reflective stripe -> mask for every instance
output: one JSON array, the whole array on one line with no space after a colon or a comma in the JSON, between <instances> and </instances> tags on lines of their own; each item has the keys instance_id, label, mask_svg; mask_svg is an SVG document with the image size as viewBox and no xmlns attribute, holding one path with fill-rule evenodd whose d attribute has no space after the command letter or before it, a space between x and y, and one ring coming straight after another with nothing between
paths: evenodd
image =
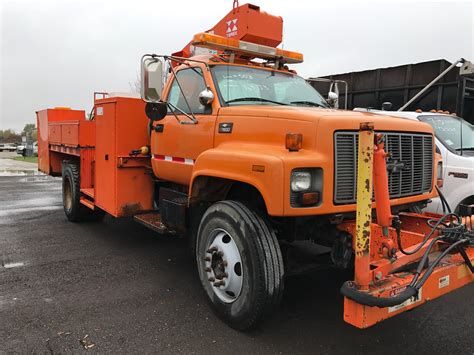
<instances>
[{"instance_id":1,"label":"reflective stripe","mask_svg":"<svg viewBox=\"0 0 474 355\"><path fill-rule=\"evenodd\" d=\"M159 160L170 162L180 163L188 165L194 165L194 159L187 158L175 157L161 155L155 154L153 157L154 159Z\"/></svg>"}]
</instances>

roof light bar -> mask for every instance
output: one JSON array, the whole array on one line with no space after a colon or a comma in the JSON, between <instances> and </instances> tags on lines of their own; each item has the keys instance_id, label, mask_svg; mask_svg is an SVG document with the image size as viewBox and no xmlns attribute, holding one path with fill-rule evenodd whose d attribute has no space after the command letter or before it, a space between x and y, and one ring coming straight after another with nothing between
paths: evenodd
<instances>
[{"instance_id":1,"label":"roof light bar","mask_svg":"<svg viewBox=\"0 0 474 355\"><path fill-rule=\"evenodd\" d=\"M207 33L199 33L194 36L192 43L194 46L223 50L228 50L248 55L254 57L265 59L281 60L287 63L299 63L303 62L303 54L272 47L234 39Z\"/></svg>"}]
</instances>

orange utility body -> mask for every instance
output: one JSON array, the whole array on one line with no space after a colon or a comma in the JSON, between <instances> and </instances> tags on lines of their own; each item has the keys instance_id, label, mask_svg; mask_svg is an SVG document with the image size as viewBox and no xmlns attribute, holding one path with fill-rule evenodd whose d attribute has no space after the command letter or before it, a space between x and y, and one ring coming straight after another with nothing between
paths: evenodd
<instances>
[{"instance_id":1,"label":"orange utility body","mask_svg":"<svg viewBox=\"0 0 474 355\"><path fill-rule=\"evenodd\" d=\"M61 161L66 160L76 160L80 162L81 180L81 203L92 209L99 208L116 217L131 216L139 212L151 210L153 206L153 190L149 159L141 156L129 156L130 150L147 144L149 139L147 131L148 120L144 114L144 104L141 100L134 98L115 97L111 98L95 99L94 120L85 120L85 111L80 111L61 108L42 110L37 113L38 123L39 170L51 175L61 175Z\"/></svg>"},{"instance_id":2,"label":"orange utility body","mask_svg":"<svg viewBox=\"0 0 474 355\"><path fill-rule=\"evenodd\" d=\"M264 212L280 221L298 221L316 218L351 236L353 248L356 252L355 270L357 287L371 295L392 297L410 282L410 272L390 273L398 268L419 259L426 248L409 257L400 253L395 230L391 226L391 210L425 203L436 196L436 162L432 126L420 122L365 113L313 107L262 105L227 105L219 99L218 90L210 68L221 66L265 70L270 75L275 72L296 75L278 61L285 58L299 62L303 57L298 53L268 49L280 45L282 37L282 19L259 11L257 6L247 4L234 9L212 29L196 36L183 50L173 55L181 57L180 64L173 63L172 68L176 73L191 68L201 70L205 85L216 95L206 114L193 114L198 123L193 124L186 115L169 113L162 119L154 122L147 119L144 101L138 98L108 97L94 100L94 120L86 120L84 111L56 108L38 112L39 170L51 175L61 175L61 161L70 160L80 163L81 187L80 202L91 209L103 210L116 217L153 213L159 204L161 217L156 217L155 230L162 231L168 228L176 230L177 216L181 218L187 229L188 212L200 204L224 200L231 194L248 194L254 200L262 200ZM336 197L336 170L345 168L345 161L337 161L336 154L342 148L356 145L361 123L371 121L374 132L390 136L407 135L414 143L420 135L427 166L423 192L389 197L386 160L383 142L368 148L375 153L376 201L370 199L365 226L368 236L358 245L356 222L356 201L340 202ZM344 319L357 327L364 328L474 281L473 277L460 255L448 256L418 294L419 300L397 307L387 308L367 307L346 297ZM321 181L320 190L311 196L312 205L294 207L290 178L293 172L302 168L316 170ZM425 214L401 213L399 217L402 222L401 239L405 249L418 245L428 231L425 220L441 216ZM275 54L275 66L253 61L252 50ZM168 100L174 77L171 73L161 95L163 101ZM299 149L287 149L286 140L288 134L298 138ZM355 183L357 176L356 151L354 147L351 182ZM162 192L175 191L175 197L155 197ZM377 201L381 207L377 214L377 223L371 217L373 208L377 209ZM370 166L372 157L364 164L359 165L359 174ZM336 138L340 133L347 140L336 146ZM246 48L232 53L225 51L227 45L231 48ZM219 41L214 50L207 41ZM142 146L150 146L149 154L143 152ZM472 261L474 253L471 247L467 252ZM438 252L443 246L438 244L432 252ZM230 125L230 131L221 130ZM397 160L393 164L406 164ZM253 48L247 42L257 44Z\"/></svg>"}]
</instances>

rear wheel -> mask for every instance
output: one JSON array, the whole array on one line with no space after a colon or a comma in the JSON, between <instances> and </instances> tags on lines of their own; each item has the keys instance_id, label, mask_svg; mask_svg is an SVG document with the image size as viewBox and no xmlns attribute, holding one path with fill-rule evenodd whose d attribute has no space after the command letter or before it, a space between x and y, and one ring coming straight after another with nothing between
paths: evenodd
<instances>
[{"instance_id":1,"label":"rear wheel","mask_svg":"<svg viewBox=\"0 0 474 355\"><path fill-rule=\"evenodd\" d=\"M63 205L66 216L68 220L73 222L92 221L98 221L102 220L105 214L103 211L93 211L80 203L80 174L78 165L71 163L63 162L62 169L62 181Z\"/></svg>"},{"instance_id":2,"label":"rear wheel","mask_svg":"<svg viewBox=\"0 0 474 355\"><path fill-rule=\"evenodd\" d=\"M261 217L241 203L233 201L224 201L213 204L205 213L201 221L197 237L196 254L198 269L201 282L213 309L217 315L233 328L240 330L245 330L253 327L276 309L280 303L283 291L283 277L284 273L282 255L274 232Z\"/></svg>"}]
</instances>

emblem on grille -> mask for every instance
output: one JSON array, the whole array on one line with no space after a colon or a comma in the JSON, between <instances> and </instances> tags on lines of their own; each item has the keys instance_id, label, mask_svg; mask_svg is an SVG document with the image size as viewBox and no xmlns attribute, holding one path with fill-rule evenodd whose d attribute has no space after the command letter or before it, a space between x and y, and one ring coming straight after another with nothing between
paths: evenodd
<instances>
[{"instance_id":1,"label":"emblem on grille","mask_svg":"<svg viewBox=\"0 0 474 355\"><path fill-rule=\"evenodd\" d=\"M403 161L395 159L388 159L387 162L386 167L387 165L387 171L391 172L389 173L394 173L401 172L408 169L408 164Z\"/></svg>"}]
</instances>

